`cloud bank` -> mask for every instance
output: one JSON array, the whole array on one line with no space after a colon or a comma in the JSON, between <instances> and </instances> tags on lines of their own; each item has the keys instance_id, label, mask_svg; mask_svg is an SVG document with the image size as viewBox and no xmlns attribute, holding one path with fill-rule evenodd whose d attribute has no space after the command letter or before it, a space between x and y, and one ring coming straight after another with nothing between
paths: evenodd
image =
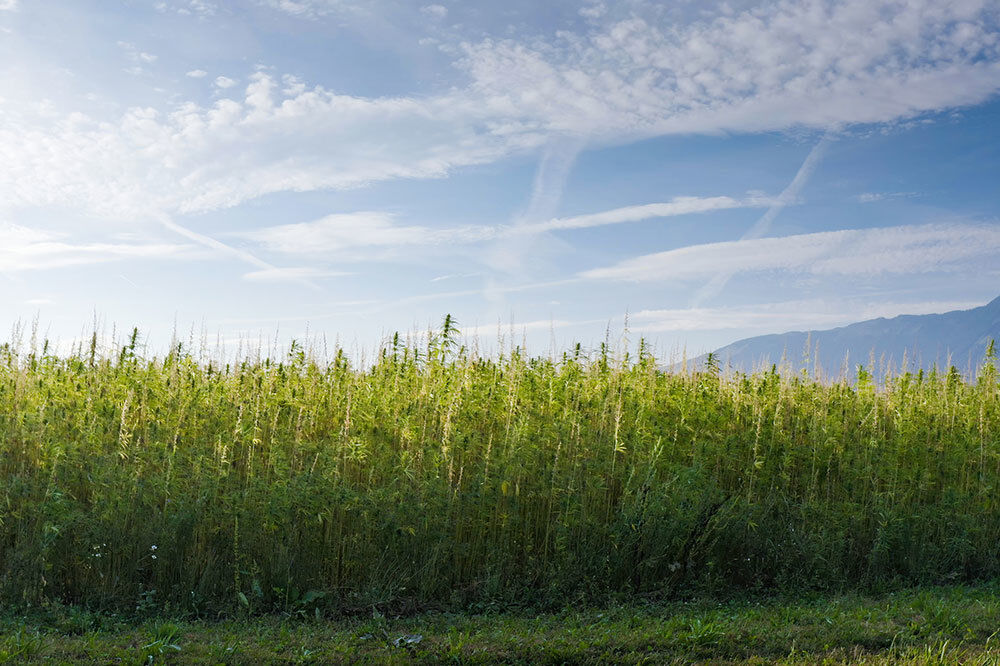
<instances>
[{"instance_id":1,"label":"cloud bank","mask_svg":"<svg viewBox=\"0 0 1000 666\"><path fill-rule=\"evenodd\" d=\"M783 0L736 12L719 4L703 19L681 25L641 18L641 12L623 21L594 16L589 28L524 39L477 39L449 45L462 85L420 96L361 98L257 70L241 90L232 77L215 78L216 90L227 96L208 106L185 100L163 107L134 107L113 118L97 118L74 111L0 104L0 194L7 207L66 205L100 215L129 218L150 210L177 215L229 207L270 193L352 188L388 179L444 177L454 170L549 146L552 136L573 135L585 141L625 142L644 137L682 133L751 132L799 127L834 128L854 123L879 123L983 101L1000 90L1000 55L996 0L847 0ZM288 13L313 16L351 3L279 0L269 3Z\"/></svg>"},{"instance_id":2,"label":"cloud bank","mask_svg":"<svg viewBox=\"0 0 1000 666\"><path fill-rule=\"evenodd\" d=\"M873 276L889 274L922 273L952 269L960 262L995 258L1000 251L1000 227L956 224L927 224L856 230L846 230L696 245L637 257L612 266L584 271L580 277L597 280L618 280L639 282L698 279L715 275L721 267L733 274L772 271L784 271L827 276Z\"/></svg>"},{"instance_id":3,"label":"cloud bank","mask_svg":"<svg viewBox=\"0 0 1000 666\"><path fill-rule=\"evenodd\" d=\"M764 3L737 13L724 4L715 6L715 16L686 25L659 25L638 17L607 23L589 33L558 32L556 42L542 38L529 43L508 39L466 44L463 64L474 77L474 89L497 106L506 105L514 115L555 132L576 132L608 137L661 135L674 133L775 130L798 126L829 128L847 124L886 122L944 108L982 102L1000 86L996 1L970 0L944 3L933 0L847 1L787 0Z\"/></svg>"}]
</instances>

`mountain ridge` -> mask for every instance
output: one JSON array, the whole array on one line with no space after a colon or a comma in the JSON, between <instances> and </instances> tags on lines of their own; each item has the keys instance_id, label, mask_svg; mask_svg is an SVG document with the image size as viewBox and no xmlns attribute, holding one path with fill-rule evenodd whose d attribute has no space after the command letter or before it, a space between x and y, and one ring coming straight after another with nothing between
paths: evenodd
<instances>
[{"instance_id":1,"label":"mountain ridge","mask_svg":"<svg viewBox=\"0 0 1000 666\"><path fill-rule=\"evenodd\" d=\"M922 315L904 314L889 318L881 317L857 322L832 329L796 331L745 338L710 352L721 364L739 370L750 371L775 364L790 365L794 370L804 369L828 377L844 375L853 376L859 364L881 373L891 369L900 370L905 362L907 370L947 369L951 365L970 376L981 363L991 340L1000 341L1000 296L977 308ZM703 354L688 363L695 368L704 367L710 354Z\"/></svg>"}]
</instances>

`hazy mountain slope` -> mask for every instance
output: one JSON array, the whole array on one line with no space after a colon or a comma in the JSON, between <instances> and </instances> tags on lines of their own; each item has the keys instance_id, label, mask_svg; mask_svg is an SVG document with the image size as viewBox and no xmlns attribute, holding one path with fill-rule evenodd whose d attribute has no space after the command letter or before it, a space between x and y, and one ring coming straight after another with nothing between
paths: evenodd
<instances>
[{"instance_id":1,"label":"hazy mountain slope","mask_svg":"<svg viewBox=\"0 0 1000 666\"><path fill-rule=\"evenodd\" d=\"M817 359L825 376L839 376L845 366L852 375L860 362L868 366L873 355L877 366L890 362L898 369L905 355L909 369L945 367L950 364L963 371L981 362L988 343L992 338L1000 342L1000 297L985 305L974 309L927 315L903 315L888 319L879 318L824 331L802 331L753 337L738 341L714 351L720 362L744 370L752 370L761 366L780 363L784 357L792 367L798 369L804 366L807 340L810 348L810 370ZM697 365L705 364L706 355L694 360Z\"/></svg>"}]
</instances>

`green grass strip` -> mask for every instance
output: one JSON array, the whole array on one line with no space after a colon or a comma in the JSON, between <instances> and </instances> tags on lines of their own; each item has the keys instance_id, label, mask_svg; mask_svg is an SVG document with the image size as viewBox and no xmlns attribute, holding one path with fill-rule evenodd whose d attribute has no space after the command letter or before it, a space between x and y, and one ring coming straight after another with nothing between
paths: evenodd
<instances>
[{"instance_id":1,"label":"green grass strip","mask_svg":"<svg viewBox=\"0 0 1000 666\"><path fill-rule=\"evenodd\" d=\"M511 612L480 614L427 613L399 619L381 614L332 621L313 614L254 617L214 622L154 619L139 622L111 614L92 613L73 607L53 607L26 617L7 617L0 620L0 663L97 663L248 664L394 663L533 664L591 663L874 664L1000 664L1000 586L918 588L880 596L842 596L721 602L700 601L563 610L552 613Z\"/></svg>"}]
</instances>

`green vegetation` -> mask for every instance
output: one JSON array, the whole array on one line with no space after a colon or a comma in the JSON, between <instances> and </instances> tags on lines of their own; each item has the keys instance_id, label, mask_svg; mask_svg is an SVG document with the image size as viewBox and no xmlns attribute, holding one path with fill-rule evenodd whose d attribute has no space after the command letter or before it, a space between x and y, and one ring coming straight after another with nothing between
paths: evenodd
<instances>
[{"instance_id":1,"label":"green vegetation","mask_svg":"<svg viewBox=\"0 0 1000 666\"><path fill-rule=\"evenodd\" d=\"M907 374L877 382L863 370L854 383L822 384L788 372L729 376L712 363L705 372L664 373L642 343L634 353L574 350L554 359L525 357L518 349L487 359L462 346L450 317L443 330L417 345L393 339L368 363L354 367L339 348L321 363L294 343L281 362L247 357L230 365L200 360L178 344L166 358L143 358L135 338L108 354L98 354L96 341L66 358L50 354L45 345L7 343L0 352L0 599L26 608L56 602L106 611L203 617L216 613L284 612L300 616L458 609L559 608L574 602L607 603L615 599L679 599L693 592L718 598L746 592L873 590L993 579L1000 575L1000 390L993 356L971 384L956 373Z\"/></svg>"},{"instance_id":2,"label":"green vegetation","mask_svg":"<svg viewBox=\"0 0 1000 666\"><path fill-rule=\"evenodd\" d=\"M612 664L728 663L735 664L888 664L937 665L961 663L1000 665L1000 589L993 585L912 590L873 597L845 595L812 599L644 604L535 613L468 614L428 613L401 618L376 613L334 621L289 615L210 621L123 618L69 607L51 606L28 617L0 618L0 663L249 664L405 663Z\"/></svg>"}]
</instances>

